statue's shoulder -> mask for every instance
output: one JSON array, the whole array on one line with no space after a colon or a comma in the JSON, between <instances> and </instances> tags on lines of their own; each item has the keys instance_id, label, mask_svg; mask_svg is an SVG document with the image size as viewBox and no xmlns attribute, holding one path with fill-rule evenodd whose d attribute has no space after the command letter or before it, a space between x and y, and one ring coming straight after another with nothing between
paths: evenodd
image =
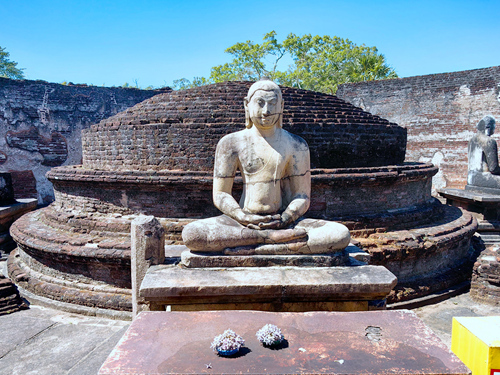
<instances>
[{"instance_id":1,"label":"statue's shoulder","mask_svg":"<svg viewBox=\"0 0 500 375\"><path fill-rule=\"evenodd\" d=\"M221 138L217 144L216 150L218 154L222 152L230 155L237 154L241 148L241 145L246 143L243 140L243 131L238 131L226 135Z\"/></svg>"},{"instance_id":2,"label":"statue's shoulder","mask_svg":"<svg viewBox=\"0 0 500 375\"><path fill-rule=\"evenodd\" d=\"M229 147L230 145L236 146L238 142L242 139L244 130L241 130L236 132L230 133L224 136L219 140L218 145L219 146Z\"/></svg>"},{"instance_id":3,"label":"statue's shoulder","mask_svg":"<svg viewBox=\"0 0 500 375\"><path fill-rule=\"evenodd\" d=\"M308 151L309 149L307 142L301 137L292 133L289 132L283 129L283 131L286 135L289 141L290 142L294 144L294 148L297 150L304 151Z\"/></svg>"}]
</instances>

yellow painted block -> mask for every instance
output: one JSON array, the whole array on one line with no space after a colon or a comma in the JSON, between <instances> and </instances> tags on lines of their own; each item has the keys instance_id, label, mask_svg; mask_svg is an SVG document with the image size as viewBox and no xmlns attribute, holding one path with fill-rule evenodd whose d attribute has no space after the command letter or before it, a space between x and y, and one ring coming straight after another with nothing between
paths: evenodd
<instances>
[{"instance_id":1,"label":"yellow painted block","mask_svg":"<svg viewBox=\"0 0 500 375\"><path fill-rule=\"evenodd\" d=\"M491 316L489 317L457 317L453 318L452 327L452 342L451 349L464 363L472 371L472 375L500 375L500 316Z\"/></svg>"}]
</instances>

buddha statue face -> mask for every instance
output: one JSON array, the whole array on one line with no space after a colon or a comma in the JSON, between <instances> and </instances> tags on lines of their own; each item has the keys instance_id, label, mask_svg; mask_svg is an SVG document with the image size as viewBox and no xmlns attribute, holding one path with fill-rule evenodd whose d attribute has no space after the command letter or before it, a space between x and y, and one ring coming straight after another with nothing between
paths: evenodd
<instances>
[{"instance_id":1,"label":"buddha statue face","mask_svg":"<svg viewBox=\"0 0 500 375\"><path fill-rule=\"evenodd\" d=\"M258 81L251 86L247 96L244 101L246 118L246 124L247 128L251 128L254 124L257 128L264 129L268 129L277 126L281 127L283 107L283 103L279 87L273 81Z\"/></svg>"},{"instance_id":2,"label":"buddha statue face","mask_svg":"<svg viewBox=\"0 0 500 375\"><path fill-rule=\"evenodd\" d=\"M485 126L485 134L489 136L490 136L494 133L495 129L495 122L491 121L489 122L487 122Z\"/></svg>"}]
</instances>

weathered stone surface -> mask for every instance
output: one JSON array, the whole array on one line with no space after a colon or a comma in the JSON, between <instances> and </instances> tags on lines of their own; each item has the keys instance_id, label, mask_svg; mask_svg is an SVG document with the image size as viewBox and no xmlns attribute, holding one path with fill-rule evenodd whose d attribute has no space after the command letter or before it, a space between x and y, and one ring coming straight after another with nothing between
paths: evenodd
<instances>
[{"instance_id":1,"label":"weathered stone surface","mask_svg":"<svg viewBox=\"0 0 500 375\"><path fill-rule=\"evenodd\" d=\"M14 197L17 199L34 198L38 198L38 195L36 185L37 182L32 170L19 170L17 171L10 171L12 178L14 188Z\"/></svg>"},{"instance_id":2,"label":"weathered stone surface","mask_svg":"<svg viewBox=\"0 0 500 375\"><path fill-rule=\"evenodd\" d=\"M20 255L13 262L19 262L20 275L28 272L31 281L24 286L33 290L50 290L50 296L80 303L78 290L89 291L94 296L94 286L116 289L119 296L126 299L130 281L130 223L137 213L157 216L166 228L166 244L182 244L181 233L183 227L194 219L210 217L219 214L212 204L212 159L205 157L213 154L216 140L233 130L240 130L244 121L240 100L234 94L240 91L244 95L249 83L229 83L173 93L163 102L166 94L102 123L87 131L84 136L89 156L82 166L56 167L48 174L56 189L56 203L37 214L33 214L15 224L13 231L19 240ZM405 299L422 295L446 283L448 269L442 269L442 258L437 247L428 247L429 243L440 246L449 259L457 259L456 267L468 246L473 222L449 220L448 213L431 195L431 178L438 170L430 164L412 164L357 168L313 169L310 218L340 221L348 227L354 237L374 255L373 263L390 264L398 271L404 258L403 269L410 281L411 268L416 264L413 283L425 282L425 287L416 286L410 294L403 292ZM381 119L377 120L329 96L285 88L284 99L298 104L285 109L285 128L302 135L310 144L311 149L322 150L330 136L335 137L331 147L338 147L338 139L349 139L349 146L362 139L361 150L350 147L362 158L381 160L370 152L363 154L365 143L373 140L384 153L404 136L400 128ZM38 288L47 275L62 280L79 285L71 293L61 294L62 288ZM432 233L440 233L436 242L423 241L425 235L412 231L421 227L432 228ZM432 254L427 266L412 254ZM241 189L241 180L236 177L234 194L238 200ZM164 152L172 157L164 165L157 162ZM113 298L111 303L101 300L100 305L121 307ZM400 240L392 241L402 229L408 230ZM392 150L403 150L402 143ZM299 112L305 106L311 111ZM430 272L418 274L422 268ZM176 263L173 256L168 262Z\"/></svg>"},{"instance_id":3,"label":"weathered stone surface","mask_svg":"<svg viewBox=\"0 0 500 375\"><path fill-rule=\"evenodd\" d=\"M333 254L309 255L228 255L212 253L193 253L188 249L181 254L181 265L188 268L207 268L218 267L222 268L231 267L258 267L281 266L331 267L336 266L348 265L349 257L347 251L343 250Z\"/></svg>"},{"instance_id":4,"label":"weathered stone surface","mask_svg":"<svg viewBox=\"0 0 500 375\"><path fill-rule=\"evenodd\" d=\"M127 215L141 212L145 214L169 219L173 224L167 232L178 232L178 240L183 226L192 218L203 218L219 215L220 211L213 205L212 196L213 172L153 171L107 171L86 169L81 166L56 167L46 175L54 185L56 201L51 207L59 213L75 216L75 211L91 220L94 213ZM440 210L434 203L431 193L431 178L438 170L430 164L405 164L398 166L389 166L374 168L321 169L311 170L311 204L307 217L351 221L350 229L374 228L381 227L387 228L402 227L420 222L427 222ZM238 199L242 189L242 179L236 176L234 187L234 194Z\"/></svg>"},{"instance_id":5,"label":"weathered stone surface","mask_svg":"<svg viewBox=\"0 0 500 375\"><path fill-rule=\"evenodd\" d=\"M323 220L303 218L310 206L311 188L310 155L307 143L301 138L282 129L284 104L280 87L270 80L261 80L251 86L244 100L246 129L226 135L218 142L215 154L213 189L213 204L224 214L216 217L198 220L186 225L182 232L183 243L193 251L216 252L239 255L284 255L332 253L343 249L349 244L350 236L348 228L339 223ZM242 197L239 204L231 193L237 170L241 173L243 184Z\"/></svg>"},{"instance_id":6,"label":"weathered stone surface","mask_svg":"<svg viewBox=\"0 0 500 375\"><path fill-rule=\"evenodd\" d=\"M81 85L62 85L41 81L15 80L0 77L0 163L5 171L32 171L37 181L38 197L41 203L50 203L54 198L51 186L44 174L54 166L65 164L77 164L81 162L82 155L80 137L81 130L156 94L161 91L101 87ZM26 186L15 184L14 189L17 198L33 197L33 195L17 194L17 189L24 191Z\"/></svg>"},{"instance_id":7,"label":"weathered stone surface","mask_svg":"<svg viewBox=\"0 0 500 375\"><path fill-rule=\"evenodd\" d=\"M99 374L151 374L201 373L220 374L226 373L309 374L327 373L332 374L471 374L464 365L414 313L405 310L349 313L332 312L288 313L271 313L251 311L171 312L146 312L139 315L100 369ZM236 356L229 358L217 356L210 347L213 338L230 327L245 339L245 345ZM282 331L287 343L276 350L270 350L259 343L255 335L256 331L268 323L276 324Z\"/></svg>"},{"instance_id":8,"label":"weathered stone surface","mask_svg":"<svg viewBox=\"0 0 500 375\"><path fill-rule=\"evenodd\" d=\"M133 315L135 316L144 309L144 301L139 295L139 288L148 268L152 265L162 264L165 259L165 244L164 229L159 222L154 216L149 216L141 215L132 221L131 228L131 269Z\"/></svg>"},{"instance_id":9,"label":"weathered stone surface","mask_svg":"<svg viewBox=\"0 0 500 375\"><path fill-rule=\"evenodd\" d=\"M495 119L491 116L485 116L477 125L477 132L469 142L468 149L468 168L467 185L490 188L491 189L500 189L500 168L498 158L498 151L496 141L491 138L495 130Z\"/></svg>"},{"instance_id":10,"label":"weathered stone surface","mask_svg":"<svg viewBox=\"0 0 500 375\"><path fill-rule=\"evenodd\" d=\"M500 306L500 254L498 246L487 248L483 251L481 253L474 265L472 277L470 295L474 300L496 306Z\"/></svg>"},{"instance_id":11,"label":"weathered stone surface","mask_svg":"<svg viewBox=\"0 0 500 375\"><path fill-rule=\"evenodd\" d=\"M17 289L10 279L7 278L0 274L0 315L8 314L24 309L28 308L28 307L21 298ZM2 349L0 346L0 351ZM0 356L1 358L1 351Z\"/></svg>"},{"instance_id":12,"label":"weathered stone surface","mask_svg":"<svg viewBox=\"0 0 500 375\"><path fill-rule=\"evenodd\" d=\"M0 367L2 374L26 374L49 375L61 374L76 375L91 375L96 374L99 368L124 333L129 322L97 318L91 318L73 314L67 314L54 310L32 305L30 309L1 317L0 336Z\"/></svg>"},{"instance_id":13,"label":"weathered stone surface","mask_svg":"<svg viewBox=\"0 0 500 375\"><path fill-rule=\"evenodd\" d=\"M463 190L461 189L438 189L439 194L446 198L455 198L462 199L466 201L478 203L482 202L487 203L500 203L500 195L491 194L490 189L486 189L479 187L475 187Z\"/></svg>"},{"instance_id":14,"label":"weathered stone surface","mask_svg":"<svg viewBox=\"0 0 500 375\"><path fill-rule=\"evenodd\" d=\"M465 188L466 191L482 193L480 194L498 195L496 196L500 195L500 189L484 187L475 186L471 185L466 185ZM441 189L444 190L446 189Z\"/></svg>"},{"instance_id":15,"label":"weathered stone surface","mask_svg":"<svg viewBox=\"0 0 500 375\"><path fill-rule=\"evenodd\" d=\"M495 194L496 189L466 185L466 189L438 189L438 193L446 199L446 203L452 206L459 207L465 210L475 217L478 222L478 232L485 243L490 245L500 243L500 195Z\"/></svg>"},{"instance_id":16,"label":"weathered stone surface","mask_svg":"<svg viewBox=\"0 0 500 375\"><path fill-rule=\"evenodd\" d=\"M167 305L202 304L249 303L295 303L304 304L312 302L351 301L364 301L383 300L397 283L396 277L383 266L340 267L250 267L190 269L162 265L150 267L141 285L140 295L152 303Z\"/></svg>"}]
</instances>

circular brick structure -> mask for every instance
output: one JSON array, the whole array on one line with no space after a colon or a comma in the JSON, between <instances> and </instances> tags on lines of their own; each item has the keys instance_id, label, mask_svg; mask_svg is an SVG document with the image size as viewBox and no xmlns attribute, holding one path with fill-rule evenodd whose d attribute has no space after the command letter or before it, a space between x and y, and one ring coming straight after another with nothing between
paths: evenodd
<instances>
[{"instance_id":1,"label":"circular brick structure","mask_svg":"<svg viewBox=\"0 0 500 375\"><path fill-rule=\"evenodd\" d=\"M18 244L18 250L9 260L10 272L26 274L20 285L33 293L60 301L95 308L127 311L131 309L130 274L130 224L137 214L156 215L165 227L169 244L180 244L182 227L192 220L220 214L212 203L212 169L216 143L224 135L241 129L244 125L243 99L251 82L229 82L157 95L82 132L83 165L53 168L47 176L54 186L56 200L51 206L24 216L13 225L11 232ZM477 225L472 217L455 208L443 206L431 196L431 179L438 169L431 164L405 163L406 129L363 111L333 96L298 89L282 88L285 105L283 127L307 140L311 151L312 177L312 201L308 216L340 221L349 227L356 242L373 255L371 263L384 265L398 277L400 283L388 301L400 301L424 295L461 281L465 275L456 273L467 257L470 239ZM241 179L236 178L235 195L241 191Z\"/></svg>"}]
</instances>

